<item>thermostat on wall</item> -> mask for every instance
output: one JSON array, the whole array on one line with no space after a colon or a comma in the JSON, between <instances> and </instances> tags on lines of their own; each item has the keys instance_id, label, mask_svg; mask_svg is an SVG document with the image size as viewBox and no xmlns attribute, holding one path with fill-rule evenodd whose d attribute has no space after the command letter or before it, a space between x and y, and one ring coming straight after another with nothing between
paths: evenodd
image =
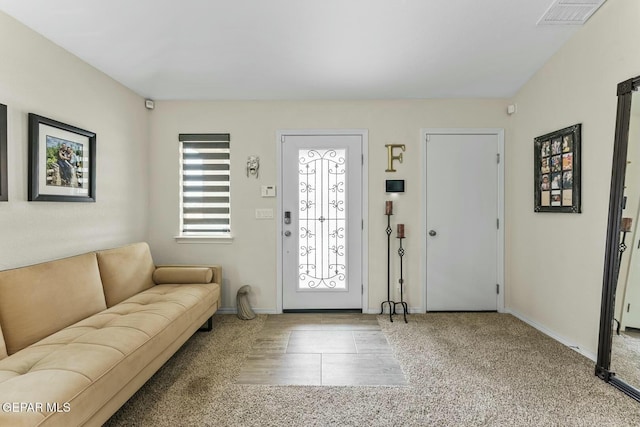
<instances>
[{"instance_id":1,"label":"thermostat on wall","mask_svg":"<svg viewBox=\"0 0 640 427\"><path fill-rule=\"evenodd\" d=\"M403 180L386 180L386 192L389 193L401 193L405 192L405 181Z\"/></svg>"},{"instance_id":2,"label":"thermostat on wall","mask_svg":"<svg viewBox=\"0 0 640 427\"><path fill-rule=\"evenodd\" d=\"M261 196L264 197L276 197L276 186L274 185L263 185L261 188Z\"/></svg>"}]
</instances>

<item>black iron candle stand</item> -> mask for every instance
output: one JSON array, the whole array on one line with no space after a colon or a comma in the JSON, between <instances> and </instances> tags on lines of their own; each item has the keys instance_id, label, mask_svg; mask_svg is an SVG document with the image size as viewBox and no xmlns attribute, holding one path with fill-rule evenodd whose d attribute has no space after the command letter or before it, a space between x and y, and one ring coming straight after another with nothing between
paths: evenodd
<instances>
[{"instance_id":1,"label":"black iron candle stand","mask_svg":"<svg viewBox=\"0 0 640 427\"><path fill-rule=\"evenodd\" d=\"M404 284L403 275L403 258L405 251L402 245L402 241L405 237L398 236L399 241L399 245L398 254L400 258L400 277L399 281L400 289L400 302L394 302L394 314L396 314L396 306L401 305L403 309L403 315L405 323L408 323L406 317L408 309L407 304L403 299L403 282Z\"/></svg>"},{"instance_id":2,"label":"black iron candle stand","mask_svg":"<svg viewBox=\"0 0 640 427\"><path fill-rule=\"evenodd\" d=\"M621 241L619 244L618 253L618 261L617 265L618 275L620 274L620 270L622 261L623 254L628 248L625 242L626 236L628 231L623 229L621 232L622 236ZM614 317L613 319L616 323L616 335L620 335L621 324L619 320ZM615 294L615 288L614 291Z\"/></svg>"},{"instance_id":3,"label":"black iron candle stand","mask_svg":"<svg viewBox=\"0 0 640 427\"><path fill-rule=\"evenodd\" d=\"M390 288L391 290L390 281L390 261L391 257L390 240L392 229L390 225L390 219L391 213L386 213L387 218L388 222L386 229L387 239L387 255L388 253L387 262L387 300L381 303L381 311L380 315L384 313L384 305L388 303L390 320L392 323L393 321L392 315L393 316L395 309L395 302L390 299Z\"/></svg>"}]
</instances>

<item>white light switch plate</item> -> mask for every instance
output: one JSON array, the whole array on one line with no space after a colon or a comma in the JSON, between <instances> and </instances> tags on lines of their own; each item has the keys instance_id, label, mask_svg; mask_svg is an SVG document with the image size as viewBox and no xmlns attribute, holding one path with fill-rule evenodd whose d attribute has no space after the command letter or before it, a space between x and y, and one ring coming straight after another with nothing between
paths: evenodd
<instances>
[{"instance_id":1,"label":"white light switch plate","mask_svg":"<svg viewBox=\"0 0 640 427\"><path fill-rule=\"evenodd\" d=\"M258 219L273 219L274 215L273 214L273 209L256 209L255 212L255 218Z\"/></svg>"}]
</instances>

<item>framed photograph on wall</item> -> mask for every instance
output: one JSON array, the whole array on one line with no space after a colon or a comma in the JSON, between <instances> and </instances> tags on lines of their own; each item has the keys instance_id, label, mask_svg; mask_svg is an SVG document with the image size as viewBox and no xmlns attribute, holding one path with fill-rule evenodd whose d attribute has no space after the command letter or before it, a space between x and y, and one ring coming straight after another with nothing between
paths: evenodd
<instances>
[{"instance_id":1,"label":"framed photograph on wall","mask_svg":"<svg viewBox=\"0 0 640 427\"><path fill-rule=\"evenodd\" d=\"M7 108L5 104L0 104L0 201L8 201L8 173L7 166L8 168L7 153Z\"/></svg>"},{"instance_id":2,"label":"framed photograph on wall","mask_svg":"<svg viewBox=\"0 0 640 427\"><path fill-rule=\"evenodd\" d=\"M92 132L34 114L29 113L29 168L28 201L93 202L96 200L95 187L96 165L96 134Z\"/></svg>"},{"instance_id":3,"label":"framed photograph on wall","mask_svg":"<svg viewBox=\"0 0 640 427\"><path fill-rule=\"evenodd\" d=\"M534 212L550 212L581 213L580 195L581 189L580 179L581 175L581 123L534 138Z\"/></svg>"}]
</instances>

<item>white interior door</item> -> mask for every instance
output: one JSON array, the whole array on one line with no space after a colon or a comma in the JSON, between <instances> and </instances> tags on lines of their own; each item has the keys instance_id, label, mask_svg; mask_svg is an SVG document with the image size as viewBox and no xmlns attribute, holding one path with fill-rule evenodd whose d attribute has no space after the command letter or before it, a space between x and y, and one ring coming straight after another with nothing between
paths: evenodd
<instances>
[{"instance_id":1,"label":"white interior door","mask_svg":"<svg viewBox=\"0 0 640 427\"><path fill-rule=\"evenodd\" d=\"M495 134L427 134L427 186L426 202L427 248L427 311L495 311L498 307L498 208L498 167L499 137Z\"/></svg>"},{"instance_id":2,"label":"white interior door","mask_svg":"<svg viewBox=\"0 0 640 427\"><path fill-rule=\"evenodd\" d=\"M362 309L362 144L362 135L344 135L308 134L304 135L283 135L281 139L282 197L282 290L284 310L317 309Z\"/></svg>"}]
</instances>

